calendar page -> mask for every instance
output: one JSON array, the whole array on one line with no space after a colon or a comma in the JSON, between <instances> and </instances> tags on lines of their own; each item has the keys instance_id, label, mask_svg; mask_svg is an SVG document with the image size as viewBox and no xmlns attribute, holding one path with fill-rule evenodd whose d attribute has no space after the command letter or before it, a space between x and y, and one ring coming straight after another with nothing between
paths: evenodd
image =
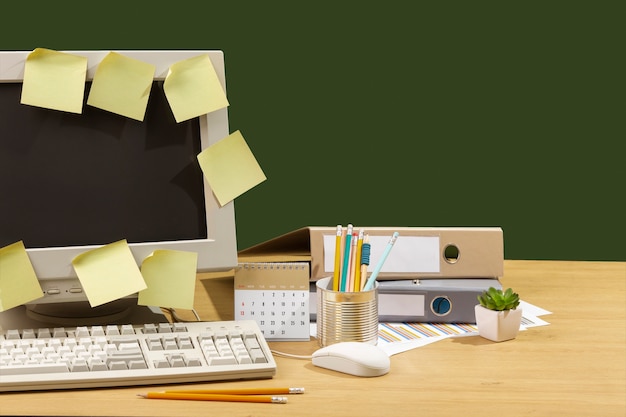
<instances>
[{"instance_id":1,"label":"calendar page","mask_svg":"<svg viewBox=\"0 0 626 417\"><path fill-rule=\"evenodd\" d=\"M256 320L266 340L301 341L308 341L310 337L309 280L309 262L260 262L258 263L240 263L235 272L234 298L235 310L235 320Z\"/></svg>"}]
</instances>

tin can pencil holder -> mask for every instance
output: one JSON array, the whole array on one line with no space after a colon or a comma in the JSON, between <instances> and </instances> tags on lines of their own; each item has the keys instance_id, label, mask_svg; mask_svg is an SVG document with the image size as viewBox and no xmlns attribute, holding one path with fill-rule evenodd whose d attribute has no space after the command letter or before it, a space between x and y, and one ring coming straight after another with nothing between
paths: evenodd
<instances>
[{"instance_id":1,"label":"tin can pencil holder","mask_svg":"<svg viewBox=\"0 0 626 417\"><path fill-rule=\"evenodd\" d=\"M317 298L317 337L319 345L323 347L336 343L351 341L377 344L378 336L378 289L376 284L372 290L355 292L332 291L332 277L319 279L316 284Z\"/></svg>"}]
</instances>

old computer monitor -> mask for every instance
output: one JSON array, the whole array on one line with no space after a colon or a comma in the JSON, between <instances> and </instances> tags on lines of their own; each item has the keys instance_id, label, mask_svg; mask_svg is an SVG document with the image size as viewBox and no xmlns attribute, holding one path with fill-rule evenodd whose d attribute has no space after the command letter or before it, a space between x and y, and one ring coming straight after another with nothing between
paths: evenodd
<instances>
[{"instance_id":1,"label":"old computer monitor","mask_svg":"<svg viewBox=\"0 0 626 417\"><path fill-rule=\"evenodd\" d=\"M41 298L0 314L0 325L18 327L17 318L23 311L29 318L51 323L72 324L126 321L136 306L136 295L93 308L89 304L71 262L80 253L126 238L138 265L155 250L166 249L197 252L198 256L198 271L224 271L233 268L237 262L234 204L219 205L197 162L196 156L204 149L229 135L227 107L181 123L176 122L163 91L163 83L171 64L203 54L208 55L225 91L225 65L222 51L155 51L116 51L121 54L157 66L144 120L139 121L86 105L90 85L99 63L111 51L65 51L88 59L82 115L20 104L25 63L30 51L0 51L0 248L22 240L44 293Z\"/></svg>"}]
</instances>

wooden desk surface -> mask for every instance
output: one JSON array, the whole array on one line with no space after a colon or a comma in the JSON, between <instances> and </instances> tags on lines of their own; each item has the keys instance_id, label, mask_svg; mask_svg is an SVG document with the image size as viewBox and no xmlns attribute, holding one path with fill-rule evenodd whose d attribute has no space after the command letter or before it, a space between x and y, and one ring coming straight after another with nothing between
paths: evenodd
<instances>
[{"instance_id":1,"label":"wooden desk surface","mask_svg":"<svg viewBox=\"0 0 626 417\"><path fill-rule=\"evenodd\" d=\"M309 361L276 356L277 374L272 380L195 384L193 388L300 386L307 388L304 395L290 396L288 404L252 404L139 399L136 394L148 390L141 387L90 390L0 394L0 413L5 415L206 416L379 416L383 415L406 416L496 415L577 416L626 416L626 262L505 261L504 287L514 287L524 300L554 313L544 317L551 325L522 331L515 340L499 343L490 342L477 336L444 340L392 357L390 374L375 378L359 378L313 367ZM196 308L203 320L232 320L232 276L199 275ZM272 349L298 354L310 354L318 347L316 342L271 342Z\"/></svg>"}]
</instances>

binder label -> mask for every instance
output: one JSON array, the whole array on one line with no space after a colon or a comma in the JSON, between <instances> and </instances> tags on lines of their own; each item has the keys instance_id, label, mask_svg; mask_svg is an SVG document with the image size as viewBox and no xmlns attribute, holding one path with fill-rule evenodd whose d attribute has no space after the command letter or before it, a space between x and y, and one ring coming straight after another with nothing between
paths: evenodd
<instances>
[{"instance_id":1,"label":"binder label","mask_svg":"<svg viewBox=\"0 0 626 417\"><path fill-rule=\"evenodd\" d=\"M381 272L396 273L440 273L440 262L439 249L440 245L438 236L404 236L400 235L397 240L384 265ZM389 240L389 236L370 236L370 263L368 267L369 273L374 268L381 256ZM324 235L324 267L326 272L332 273L334 266L335 235Z\"/></svg>"}]
</instances>

